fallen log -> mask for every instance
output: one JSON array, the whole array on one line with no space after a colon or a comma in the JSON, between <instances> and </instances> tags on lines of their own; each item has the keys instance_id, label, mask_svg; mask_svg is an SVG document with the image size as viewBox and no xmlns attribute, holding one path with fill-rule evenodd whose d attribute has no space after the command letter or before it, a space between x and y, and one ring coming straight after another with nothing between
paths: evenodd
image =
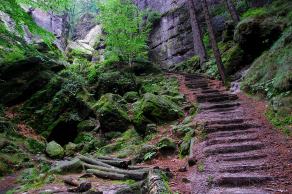
<instances>
[{"instance_id":1,"label":"fallen log","mask_svg":"<svg viewBox=\"0 0 292 194\"><path fill-rule=\"evenodd\" d=\"M126 169L128 167L128 163L126 161L116 160L110 160L98 159L96 160L113 166L120 168Z\"/></svg>"},{"instance_id":2,"label":"fallen log","mask_svg":"<svg viewBox=\"0 0 292 194\"><path fill-rule=\"evenodd\" d=\"M100 178L104 178L114 180L125 180L129 178L126 175L118 173L107 172L94 169L87 169L86 171L87 173L91 173Z\"/></svg>"},{"instance_id":3,"label":"fallen log","mask_svg":"<svg viewBox=\"0 0 292 194\"><path fill-rule=\"evenodd\" d=\"M130 160L127 160L113 157L103 156L100 156L96 157L97 159L106 160L111 160L124 161L126 162Z\"/></svg>"},{"instance_id":4,"label":"fallen log","mask_svg":"<svg viewBox=\"0 0 292 194\"><path fill-rule=\"evenodd\" d=\"M137 180L142 180L147 177L147 172L134 170L126 170L114 168L108 168L94 165L86 164L84 162L83 166L88 169L96 169L101 171L117 173L125 175L130 179Z\"/></svg>"},{"instance_id":5,"label":"fallen log","mask_svg":"<svg viewBox=\"0 0 292 194\"><path fill-rule=\"evenodd\" d=\"M156 170L156 169L150 171L147 178L145 182L144 189L143 187L144 192L149 194L166 193L171 193L165 184L160 172L160 170Z\"/></svg>"},{"instance_id":6,"label":"fallen log","mask_svg":"<svg viewBox=\"0 0 292 194\"><path fill-rule=\"evenodd\" d=\"M82 172L83 168L82 167L82 163L80 159L76 158L70 161L65 161L61 163L55 167L54 167L49 171L52 173L64 174L69 173L77 173Z\"/></svg>"},{"instance_id":7,"label":"fallen log","mask_svg":"<svg viewBox=\"0 0 292 194\"><path fill-rule=\"evenodd\" d=\"M101 161L97 160L95 160L91 158L78 154L78 158L82 161L90 164L101 166L111 168L116 168L112 166Z\"/></svg>"}]
</instances>

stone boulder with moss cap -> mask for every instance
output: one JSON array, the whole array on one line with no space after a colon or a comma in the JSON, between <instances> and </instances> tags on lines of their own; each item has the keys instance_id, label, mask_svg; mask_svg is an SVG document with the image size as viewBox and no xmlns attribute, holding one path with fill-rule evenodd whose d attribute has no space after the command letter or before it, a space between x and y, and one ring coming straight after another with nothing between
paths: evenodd
<instances>
[{"instance_id":1,"label":"stone boulder with moss cap","mask_svg":"<svg viewBox=\"0 0 292 194\"><path fill-rule=\"evenodd\" d=\"M63 158L64 154L64 150L61 145L60 145L54 141L52 141L48 143L46 147L46 152L47 154L50 158L59 159Z\"/></svg>"},{"instance_id":2,"label":"stone boulder with moss cap","mask_svg":"<svg viewBox=\"0 0 292 194\"><path fill-rule=\"evenodd\" d=\"M141 100L134 104L134 117L133 121L137 128L144 127L152 121L159 123L163 121L171 121L177 119L183 115L183 113L180 107L175 103L164 96L160 96L149 93L146 93Z\"/></svg>"},{"instance_id":3,"label":"stone boulder with moss cap","mask_svg":"<svg viewBox=\"0 0 292 194\"><path fill-rule=\"evenodd\" d=\"M97 111L100 123L100 128L103 132L116 131L123 131L127 129L130 123L129 118L127 112L126 102L124 100L121 96L114 94L109 93L102 96L99 101L95 104L93 108Z\"/></svg>"}]
</instances>

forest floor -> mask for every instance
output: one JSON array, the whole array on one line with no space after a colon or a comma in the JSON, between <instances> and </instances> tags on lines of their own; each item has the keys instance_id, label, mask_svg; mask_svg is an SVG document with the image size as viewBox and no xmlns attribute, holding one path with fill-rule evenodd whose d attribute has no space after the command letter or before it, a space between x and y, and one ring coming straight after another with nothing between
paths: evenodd
<instances>
[{"instance_id":1,"label":"forest floor","mask_svg":"<svg viewBox=\"0 0 292 194\"><path fill-rule=\"evenodd\" d=\"M178 79L180 87L180 93L185 95L187 103L196 103L200 107L197 116L193 118L192 123L200 123L204 126L200 134L196 135L195 140L190 157L196 161L195 166L189 166L188 161L189 157L181 158L176 154L165 156L159 156L152 160L140 164L141 166L156 167L169 171L172 176L169 181L169 187L175 193L185 194L196 193L209 193L213 194L222 193L251 193L255 194L266 193L292 193L292 138L287 136L275 129L267 120L264 114L266 110L267 106L266 102L254 99L242 93L232 94L223 87L221 82L209 79L200 75L176 74L167 74L167 76L175 77ZM127 186L124 182L105 180L94 177L90 177L85 180L92 183L92 187L103 191L108 194ZM59 182L46 185L40 189L28 193L39 193L45 191L51 191L55 193L68 193L67 188L61 180L68 178L79 179L84 174L72 174L58 177ZM181 140L175 136L171 124L166 124L158 127L158 132L154 138L149 142L154 144L163 137L169 137L174 139L177 143ZM16 180L17 174L8 176L0 181L0 185L6 185L4 191L17 185ZM177 122L179 123L185 118L182 118ZM185 113L186 118L189 114Z\"/></svg>"}]
</instances>

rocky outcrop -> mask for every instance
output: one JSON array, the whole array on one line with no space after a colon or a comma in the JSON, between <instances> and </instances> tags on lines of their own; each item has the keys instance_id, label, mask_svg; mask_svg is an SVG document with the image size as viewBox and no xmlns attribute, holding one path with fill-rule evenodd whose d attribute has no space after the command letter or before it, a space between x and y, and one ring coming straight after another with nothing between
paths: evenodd
<instances>
[{"instance_id":1,"label":"rocky outcrop","mask_svg":"<svg viewBox=\"0 0 292 194\"><path fill-rule=\"evenodd\" d=\"M153 29L150 35L150 50L151 48L150 56L151 60L157 62L155 63L161 64L162 68L168 69L172 65L186 60L190 58L195 54L192 35L192 31L190 21L188 6L186 0L168 0L164 1L160 0L135 0L135 2L139 8L144 9L148 8L155 11L161 13L161 18L159 22L155 24ZM223 30L224 24L224 18L218 16L214 18L213 24L217 30ZM212 0L211 3L218 3L218 0ZM202 15L200 15L199 20L202 20Z\"/></svg>"},{"instance_id":2,"label":"rocky outcrop","mask_svg":"<svg viewBox=\"0 0 292 194\"><path fill-rule=\"evenodd\" d=\"M40 9L34 9L30 8L26 10L32 17L38 26L42 27L48 31L53 33L56 37L57 39L55 43L60 50L64 50L66 47L66 40L68 35L67 32L68 32L67 17L59 15L56 15L52 13L43 11Z\"/></svg>"}]
</instances>

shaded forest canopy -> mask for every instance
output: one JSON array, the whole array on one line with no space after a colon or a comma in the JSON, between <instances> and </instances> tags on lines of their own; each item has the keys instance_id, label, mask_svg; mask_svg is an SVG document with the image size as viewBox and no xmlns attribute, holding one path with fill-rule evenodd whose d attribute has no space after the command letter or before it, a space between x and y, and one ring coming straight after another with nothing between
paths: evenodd
<instances>
[{"instance_id":1,"label":"shaded forest canopy","mask_svg":"<svg viewBox=\"0 0 292 194\"><path fill-rule=\"evenodd\" d=\"M108 183L126 185L137 193L137 184L144 175L140 169L125 173L122 165L130 161L134 164L157 160L165 156L183 159L188 155L193 139L203 127L192 122L199 110L196 103L187 103L188 97L182 93L179 81L172 73L204 75L208 78L222 80L227 88L234 92L240 91L268 102L268 106L265 115L273 125L286 135L290 135L292 122L292 3L288 0L222 0L218 1L192 0L173 1L159 0L151 2L144 0L51 0L6 0L0 3L0 177L22 170L18 180L19 187L2 190L9 193L32 191L52 183L59 183L59 178L52 170L58 160L70 160L77 157L81 154L121 169L115 169L113 177L123 179L122 183ZM171 192L167 183L169 178L167 172L158 172L162 184ZM103 171L99 167L93 174L104 177ZM83 158L82 165L92 165L87 158ZM114 158L112 162L106 163L102 157ZM171 128L171 134L165 131Z\"/></svg>"}]
</instances>

